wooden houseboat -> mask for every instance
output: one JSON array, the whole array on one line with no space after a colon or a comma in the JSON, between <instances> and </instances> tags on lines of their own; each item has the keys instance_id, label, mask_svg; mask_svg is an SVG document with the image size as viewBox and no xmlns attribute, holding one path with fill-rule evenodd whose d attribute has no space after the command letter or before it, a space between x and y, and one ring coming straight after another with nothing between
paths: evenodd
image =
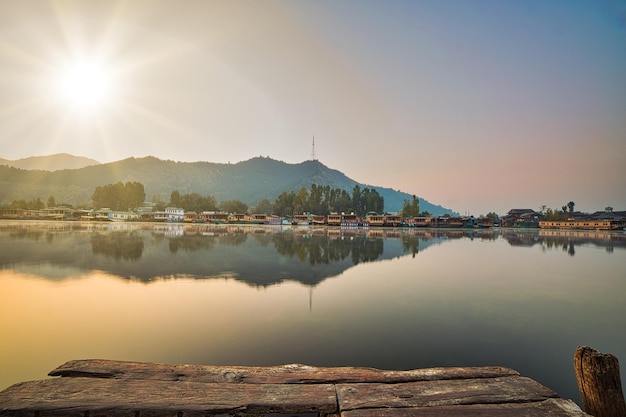
<instances>
[{"instance_id":1,"label":"wooden houseboat","mask_svg":"<svg viewBox=\"0 0 626 417\"><path fill-rule=\"evenodd\" d=\"M244 218L244 222L250 224L263 224L267 221L268 217L268 215L259 213L254 213L256 214L245 215Z\"/></svg>"},{"instance_id":2,"label":"wooden houseboat","mask_svg":"<svg viewBox=\"0 0 626 417\"><path fill-rule=\"evenodd\" d=\"M344 227L357 227L361 223L359 218L356 214L352 213L348 214L342 213L341 220L341 226Z\"/></svg>"},{"instance_id":3,"label":"wooden houseboat","mask_svg":"<svg viewBox=\"0 0 626 417\"><path fill-rule=\"evenodd\" d=\"M384 217L384 226L391 227L399 227L403 225L403 220L401 216L389 214L385 214Z\"/></svg>"},{"instance_id":4,"label":"wooden houseboat","mask_svg":"<svg viewBox=\"0 0 626 417\"><path fill-rule=\"evenodd\" d=\"M310 223L309 215L305 213L304 213L300 215L294 215L293 218L293 225L309 225Z\"/></svg>"},{"instance_id":5,"label":"wooden houseboat","mask_svg":"<svg viewBox=\"0 0 626 417\"><path fill-rule=\"evenodd\" d=\"M332 213L327 216L327 224L330 226L340 226L342 223L342 215L338 213Z\"/></svg>"},{"instance_id":6,"label":"wooden houseboat","mask_svg":"<svg viewBox=\"0 0 626 417\"><path fill-rule=\"evenodd\" d=\"M374 212L368 212L366 216L365 215L365 220L369 226L384 226L385 222L384 215L380 215Z\"/></svg>"},{"instance_id":7,"label":"wooden houseboat","mask_svg":"<svg viewBox=\"0 0 626 417\"><path fill-rule=\"evenodd\" d=\"M418 217L413 217L406 219L405 220L407 226L412 227L434 227L436 224L436 218L431 216L422 216Z\"/></svg>"},{"instance_id":8,"label":"wooden houseboat","mask_svg":"<svg viewBox=\"0 0 626 417\"><path fill-rule=\"evenodd\" d=\"M212 224L224 224L229 222L230 218L229 214L225 212L207 211L203 212L202 211L202 215L206 220L206 221Z\"/></svg>"}]
</instances>

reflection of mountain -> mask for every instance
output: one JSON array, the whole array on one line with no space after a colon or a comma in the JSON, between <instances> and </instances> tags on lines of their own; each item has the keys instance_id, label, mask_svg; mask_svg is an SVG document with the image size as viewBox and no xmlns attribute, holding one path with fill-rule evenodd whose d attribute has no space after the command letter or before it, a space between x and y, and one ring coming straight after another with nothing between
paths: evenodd
<instances>
[{"instance_id":1,"label":"reflection of mountain","mask_svg":"<svg viewBox=\"0 0 626 417\"><path fill-rule=\"evenodd\" d=\"M101 270L120 277L148 282L156 278L179 277L205 278L230 277L257 286L265 286L289 280L315 285L327 278L338 275L356 264L400 257L408 253L416 254L430 245L440 243L443 238L435 233L386 231L365 232L357 230L290 228L283 230L270 227L227 227L172 225L104 224L54 223L0 224L0 268L31 269L42 272L56 268L77 271Z\"/></svg>"},{"instance_id":2,"label":"reflection of mountain","mask_svg":"<svg viewBox=\"0 0 626 417\"><path fill-rule=\"evenodd\" d=\"M367 230L290 227L286 228L168 224L59 223L55 222L23 223L1 222L0 227L0 268L24 271L52 279L61 279L65 270L66 279L93 270L99 270L124 278L148 282L158 278L187 277L202 279L220 277L233 278L255 286L267 286L287 280L297 281L307 285L315 285L327 278L335 276L357 264L395 258L409 254L415 256L427 247L449 240L465 238L487 240L504 238L513 246L541 244L544 249L562 249L573 255L577 245L597 245L611 251L615 248L626 248L626 236L620 233L598 232L560 232L493 230L423 230L377 229Z\"/></svg>"}]
</instances>

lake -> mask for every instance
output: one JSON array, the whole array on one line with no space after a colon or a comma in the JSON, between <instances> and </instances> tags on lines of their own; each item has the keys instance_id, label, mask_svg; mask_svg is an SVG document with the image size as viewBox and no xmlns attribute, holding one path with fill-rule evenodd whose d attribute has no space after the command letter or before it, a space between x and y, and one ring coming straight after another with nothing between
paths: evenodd
<instances>
[{"instance_id":1,"label":"lake","mask_svg":"<svg viewBox=\"0 0 626 417\"><path fill-rule=\"evenodd\" d=\"M499 365L513 368L580 403L573 367L573 356L578 345L587 345L626 361L626 234L622 232L517 230L355 229L262 226L63 222L0 222L0 390L20 381L44 378L49 371L67 360L88 358L218 365L272 365L298 363L320 366L363 366L387 369L409 369L429 367Z\"/></svg>"}]
</instances>

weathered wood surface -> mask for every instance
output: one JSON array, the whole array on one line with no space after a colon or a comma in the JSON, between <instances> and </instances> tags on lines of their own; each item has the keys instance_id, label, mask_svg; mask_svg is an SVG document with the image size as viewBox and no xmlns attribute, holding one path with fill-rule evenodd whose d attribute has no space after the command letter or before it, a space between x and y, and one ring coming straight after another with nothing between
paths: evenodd
<instances>
[{"instance_id":1,"label":"weathered wood surface","mask_svg":"<svg viewBox=\"0 0 626 417\"><path fill-rule=\"evenodd\" d=\"M121 416L145 417L234 416L260 416L275 413L289 415L309 413L325 417L387 416L392 417L421 416L535 416L580 417L586 415L573 402L561 399L551 390L511 369L499 367L439 368L404 371L387 371L368 368L320 368L303 365L289 365L269 367L174 365L96 360L69 361L52 371L50 375L63 377L15 384L0 393L0 416L70 417Z\"/></svg>"},{"instance_id":2,"label":"weathered wood surface","mask_svg":"<svg viewBox=\"0 0 626 417\"><path fill-rule=\"evenodd\" d=\"M412 408L385 408L361 409L342 412L340 417L457 417L500 417L505 416L544 417L549 416L556 417L575 416L582 417L587 416L572 400L557 399L549 399L541 402L523 403L485 404L450 406Z\"/></svg>"},{"instance_id":3,"label":"weathered wood surface","mask_svg":"<svg viewBox=\"0 0 626 417\"><path fill-rule=\"evenodd\" d=\"M492 366L482 367L466 367L432 368L403 371L382 370L371 368L337 367L316 367L298 364L264 367L184 365L160 364L103 360L74 360L67 362L51 371L48 376L77 377L81 376L103 378L148 379L183 381L262 384L267 383L292 384L303 383L383 382L388 383L452 379L470 379L520 375L517 371L508 368Z\"/></svg>"},{"instance_id":4,"label":"weathered wood surface","mask_svg":"<svg viewBox=\"0 0 626 417\"><path fill-rule=\"evenodd\" d=\"M596 417L626 417L626 404L621 384L619 362L616 356L609 354L603 354L594 349L584 346L579 346L576 351L574 359L574 364L579 390L585 411Z\"/></svg>"},{"instance_id":5,"label":"weathered wood surface","mask_svg":"<svg viewBox=\"0 0 626 417\"><path fill-rule=\"evenodd\" d=\"M517 376L518 377L493 378L400 383L391 385L385 384L344 384L337 386L338 399L341 410L346 410L393 407L397 408L412 407L430 407L446 405L479 404L507 403L516 402L534 402L557 397L556 393L529 378Z\"/></svg>"},{"instance_id":6,"label":"weathered wood surface","mask_svg":"<svg viewBox=\"0 0 626 417\"><path fill-rule=\"evenodd\" d=\"M257 414L278 413L296 413L312 412L331 413L336 410L336 396L334 387L329 384L234 384L160 381L156 380L120 380L85 378L61 378L21 383L8 388L0 399L0 413L12 410L38 411L40 416L84 416L88 412L90 417L94 415L151 415L168 415L175 416L181 413L185 416L242 412ZM120 414L114 414L115 409L120 409Z\"/></svg>"}]
</instances>

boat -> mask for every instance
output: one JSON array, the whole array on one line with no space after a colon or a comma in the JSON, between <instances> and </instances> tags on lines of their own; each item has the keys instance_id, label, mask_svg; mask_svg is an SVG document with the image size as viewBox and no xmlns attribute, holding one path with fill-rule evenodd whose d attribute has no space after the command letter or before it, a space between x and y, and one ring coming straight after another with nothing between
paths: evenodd
<instances>
[{"instance_id":1,"label":"boat","mask_svg":"<svg viewBox=\"0 0 626 417\"><path fill-rule=\"evenodd\" d=\"M310 223L309 217L310 216L305 213L301 215L294 215L293 218L292 224L295 225L309 225Z\"/></svg>"}]
</instances>

